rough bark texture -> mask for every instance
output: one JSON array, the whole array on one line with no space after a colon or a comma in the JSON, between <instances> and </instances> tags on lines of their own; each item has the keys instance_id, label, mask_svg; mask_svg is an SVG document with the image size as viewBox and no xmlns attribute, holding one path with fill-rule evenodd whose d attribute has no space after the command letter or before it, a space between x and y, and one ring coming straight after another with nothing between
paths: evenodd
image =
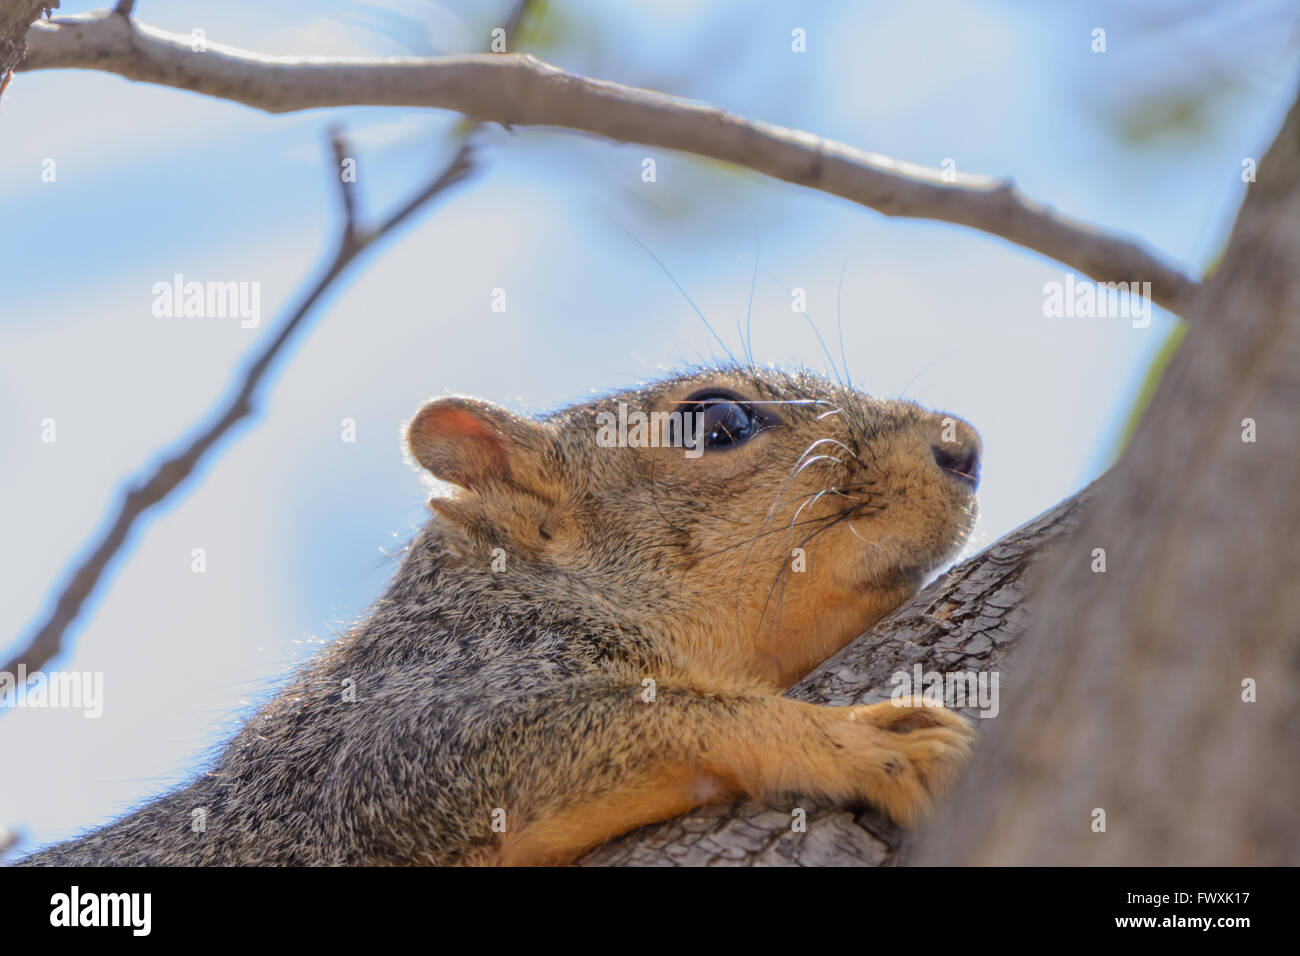
<instances>
[{"instance_id":1,"label":"rough bark texture","mask_svg":"<svg viewBox=\"0 0 1300 956\"><path fill-rule=\"evenodd\" d=\"M1259 168L1259 181L1249 187L1220 268L1204 287L1183 344L1170 364L1122 462L1109 475L1071 549L1049 565L1033 604L1041 610L1016 665L1035 679L993 731L941 819L920 845L917 862L996 864L1300 864L1300 412L1300 107L1297 102ZM1106 548L1107 572L1090 570L1092 548ZM1244 702L1242 681L1257 681L1258 702ZM1256 421L1257 442L1243 442L1243 418ZM1095 808L1106 811L1106 833L1091 828Z\"/></svg>"},{"instance_id":2,"label":"rough bark texture","mask_svg":"<svg viewBox=\"0 0 1300 956\"><path fill-rule=\"evenodd\" d=\"M16 67L27 51L26 36L31 25L43 15L59 6L59 0L1 0L0 5L0 82Z\"/></svg>"},{"instance_id":3,"label":"rough bark texture","mask_svg":"<svg viewBox=\"0 0 1300 956\"><path fill-rule=\"evenodd\" d=\"M826 705L847 705L889 698L891 675L920 664L925 671L1000 671L1000 692L1011 695L1019 684L1006 670L1007 656L1027 623L1023 604L1029 588L1030 570L1046 547L1066 535L1078 524L1082 496L1067 500L936 580L913 599L833 657L788 692L793 698ZM635 831L598 849L584 859L584 865L890 865L897 862L904 844L902 832L869 808L856 813L803 801L780 807L747 802L703 810L667 822ZM806 809L806 832L793 832L793 807Z\"/></svg>"}]
</instances>

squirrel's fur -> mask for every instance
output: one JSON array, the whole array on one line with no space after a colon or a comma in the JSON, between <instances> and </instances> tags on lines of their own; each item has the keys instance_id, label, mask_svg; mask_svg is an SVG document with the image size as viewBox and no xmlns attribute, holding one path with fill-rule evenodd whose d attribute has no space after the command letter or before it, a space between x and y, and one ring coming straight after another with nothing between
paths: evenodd
<instances>
[{"instance_id":1,"label":"squirrel's fur","mask_svg":"<svg viewBox=\"0 0 1300 956\"><path fill-rule=\"evenodd\" d=\"M579 405L534 422L474 399L448 398L430 402L411 423L407 436L414 458L457 489L432 501L433 516L410 546L392 584L366 619L329 645L243 727L205 775L98 830L27 857L30 864L350 864L561 863L628 829L742 794L798 793L849 802L869 800L901 822L915 818L964 757L970 731L944 708L914 706L818 707L779 696L783 690L916 591L923 576L955 551L973 522L973 485L939 466L932 448L945 440L978 452L978 438L967 424L900 401L879 401L811 374L735 368L699 372ZM704 387L727 388L772 419L749 441L688 458L680 447L606 447L598 442L598 412L671 410Z\"/></svg>"}]
</instances>

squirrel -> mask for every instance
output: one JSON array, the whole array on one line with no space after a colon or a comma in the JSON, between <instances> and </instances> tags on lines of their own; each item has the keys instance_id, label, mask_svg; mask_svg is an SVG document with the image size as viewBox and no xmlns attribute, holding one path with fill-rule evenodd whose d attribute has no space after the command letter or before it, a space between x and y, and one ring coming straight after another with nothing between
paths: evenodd
<instances>
[{"instance_id":1,"label":"squirrel","mask_svg":"<svg viewBox=\"0 0 1300 956\"><path fill-rule=\"evenodd\" d=\"M796 794L853 804L870 803L904 825L921 815L968 753L972 731L957 714L919 700L838 707L817 706L781 696L784 690L909 597L963 543L973 523L981 446L971 425L904 400L879 400L811 373L733 365L685 374L531 419L472 397L440 397L421 407L405 431L410 457L451 491L431 498L431 517L409 546L392 582L365 619L320 651L225 747L208 773L95 831L37 852L21 863L195 865L565 864L614 836L715 802Z\"/></svg>"}]
</instances>

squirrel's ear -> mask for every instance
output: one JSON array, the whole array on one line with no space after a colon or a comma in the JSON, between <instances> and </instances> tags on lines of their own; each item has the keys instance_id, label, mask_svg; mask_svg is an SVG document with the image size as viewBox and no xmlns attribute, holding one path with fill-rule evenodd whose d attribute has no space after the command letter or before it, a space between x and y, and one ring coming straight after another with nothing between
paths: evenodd
<instances>
[{"instance_id":1,"label":"squirrel's ear","mask_svg":"<svg viewBox=\"0 0 1300 956\"><path fill-rule=\"evenodd\" d=\"M407 428L407 441L412 456L437 478L471 489L493 482L508 483L512 480L512 460L528 455L538 426L495 405L468 398L448 397L429 402L416 415Z\"/></svg>"}]
</instances>

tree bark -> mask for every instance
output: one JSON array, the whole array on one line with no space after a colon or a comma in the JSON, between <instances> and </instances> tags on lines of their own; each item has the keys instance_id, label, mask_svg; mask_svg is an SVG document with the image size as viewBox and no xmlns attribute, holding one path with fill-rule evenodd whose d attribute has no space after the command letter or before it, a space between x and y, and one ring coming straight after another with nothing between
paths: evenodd
<instances>
[{"instance_id":1,"label":"tree bark","mask_svg":"<svg viewBox=\"0 0 1300 956\"><path fill-rule=\"evenodd\" d=\"M5 0L0 6L0 82L4 81L25 55L28 48L26 37L32 24L42 16L59 6L59 0Z\"/></svg>"}]
</instances>

